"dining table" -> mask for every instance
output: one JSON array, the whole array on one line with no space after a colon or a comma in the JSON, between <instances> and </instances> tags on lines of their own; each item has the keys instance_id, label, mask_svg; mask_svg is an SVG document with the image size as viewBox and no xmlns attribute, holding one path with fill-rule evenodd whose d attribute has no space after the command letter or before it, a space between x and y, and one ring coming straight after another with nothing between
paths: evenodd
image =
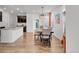
<instances>
[{"instance_id":1,"label":"dining table","mask_svg":"<svg viewBox=\"0 0 79 59\"><path fill-rule=\"evenodd\" d=\"M42 42L42 39L39 37L41 37L41 33L42 34L45 36L49 36L50 34L53 35L51 34L55 32L49 29L38 29L34 32L37 33L35 36L38 36L40 39L40 42Z\"/></svg>"}]
</instances>

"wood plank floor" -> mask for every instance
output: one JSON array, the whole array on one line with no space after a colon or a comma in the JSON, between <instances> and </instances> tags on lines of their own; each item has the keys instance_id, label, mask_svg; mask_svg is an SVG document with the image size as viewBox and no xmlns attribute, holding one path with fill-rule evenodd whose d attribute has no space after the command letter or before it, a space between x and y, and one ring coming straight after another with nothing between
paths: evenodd
<instances>
[{"instance_id":1,"label":"wood plank floor","mask_svg":"<svg viewBox=\"0 0 79 59\"><path fill-rule=\"evenodd\" d=\"M59 40L55 38L54 34L53 36L51 44L52 42L51 47L52 48L50 48L46 46L40 45L40 43L39 42L35 42L34 39L33 35L34 37L33 33L23 33L25 34L14 43L8 43L10 44L5 43L4 45L4 43L0 43L0 53L64 53L64 51L61 45Z\"/></svg>"}]
</instances>

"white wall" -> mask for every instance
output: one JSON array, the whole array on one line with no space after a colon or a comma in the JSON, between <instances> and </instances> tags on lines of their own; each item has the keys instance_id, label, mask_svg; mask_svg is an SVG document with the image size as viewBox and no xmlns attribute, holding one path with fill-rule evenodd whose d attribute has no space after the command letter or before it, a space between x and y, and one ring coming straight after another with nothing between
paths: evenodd
<instances>
[{"instance_id":1,"label":"white wall","mask_svg":"<svg viewBox=\"0 0 79 59\"><path fill-rule=\"evenodd\" d=\"M54 27L54 34L57 38L61 40L61 36L62 37L64 32L63 31L63 24L55 24Z\"/></svg>"},{"instance_id":2,"label":"white wall","mask_svg":"<svg viewBox=\"0 0 79 59\"><path fill-rule=\"evenodd\" d=\"M49 26L49 22L48 19L49 21L49 16L47 14L46 16L42 16L42 18L40 15L40 26L43 26L43 28L47 28L47 30Z\"/></svg>"},{"instance_id":3,"label":"white wall","mask_svg":"<svg viewBox=\"0 0 79 59\"><path fill-rule=\"evenodd\" d=\"M1 23L0 21L0 27L3 26L5 26L3 22L3 20L2 21ZM1 8L0 11L4 12L3 11ZM3 17L1 18L3 19ZM2 16L3 16L3 15L2 14Z\"/></svg>"},{"instance_id":4,"label":"white wall","mask_svg":"<svg viewBox=\"0 0 79 59\"><path fill-rule=\"evenodd\" d=\"M5 27L9 27L10 26L9 19L10 16L8 12L3 11L2 13L3 17L2 15L2 20L5 25Z\"/></svg>"},{"instance_id":5,"label":"white wall","mask_svg":"<svg viewBox=\"0 0 79 59\"><path fill-rule=\"evenodd\" d=\"M16 27L17 23L17 15L13 14L10 13L9 21L10 27Z\"/></svg>"},{"instance_id":6,"label":"white wall","mask_svg":"<svg viewBox=\"0 0 79 59\"><path fill-rule=\"evenodd\" d=\"M0 10L1 12L2 10L2 22L0 22L0 26L11 27L15 27L16 25L17 20L16 19L16 15L14 14L12 14L1 9Z\"/></svg>"},{"instance_id":7,"label":"white wall","mask_svg":"<svg viewBox=\"0 0 79 59\"><path fill-rule=\"evenodd\" d=\"M27 14L27 32L34 32L35 27L35 23L34 20L39 18L40 17L36 14Z\"/></svg>"},{"instance_id":8,"label":"white wall","mask_svg":"<svg viewBox=\"0 0 79 59\"><path fill-rule=\"evenodd\" d=\"M64 29L65 17L62 12L65 10L65 6L63 6L59 9L61 10L55 11L53 11L52 14L52 20L54 21L52 21L54 25L53 26L54 35L59 39L61 39L62 36L64 32ZM63 21L59 24L56 23L56 22L55 14L59 13L60 13L61 17L60 15L60 20L61 20Z\"/></svg>"},{"instance_id":9,"label":"white wall","mask_svg":"<svg viewBox=\"0 0 79 59\"><path fill-rule=\"evenodd\" d=\"M0 11L2 11L2 22L0 22L0 26L4 26L8 27L9 25L9 13L8 12L4 12L1 8Z\"/></svg>"},{"instance_id":10,"label":"white wall","mask_svg":"<svg viewBox=\"0 0 79 59\"><path fill-rule=\"evenodd\" d=\"M63 20L61 21L66 20L63 18L65 18L62 14L62 10L58 12L52 12L54 13L53 17L53 21L54 25L53 28L54 34L57 38L61 40L61 38L64 32L64 23L62 22L59 23L61 24L57 24L56 21L55 15L56 13L60 13L61 15L60 20Z\"/></svg>"},{"instance_id":11,"label":"white wall","mask_svg":"<svg viewBox=\"0 0 79 59\"><path fill-rule=\"evenodd\" d=\"M66 49L67 47L66 52L79 52L79 5L74 5L72 6L66 6L66 20L67 18L66 23L66 45L67 43L66 47Z\"/></svg>"},{"instance_id":12,"label":"white wall","mask_svg":"<svg viewBox=\"0 0 79 59\"><path fill-rule=\"evenodd\" d=\"M33 22L34 18L33 20L33 15L29 14L27 14L27 32L33 32Z\"/></svg>"}]
</instances>

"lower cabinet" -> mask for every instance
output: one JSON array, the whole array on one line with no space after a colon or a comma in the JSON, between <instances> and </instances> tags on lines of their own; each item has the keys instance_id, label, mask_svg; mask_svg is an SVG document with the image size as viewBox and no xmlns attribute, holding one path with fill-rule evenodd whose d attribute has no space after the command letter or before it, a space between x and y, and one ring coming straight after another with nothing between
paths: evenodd
<instances>
[{"instance_id":1,"label":"lower cabinet","mask_svg":"<svg viewBox=\"0 0 79 59\"><path fill-rule=\"evenodd\" d=\"M23 32L26 32L26 26L23 27Z\"/></svg>"}]
</instances>

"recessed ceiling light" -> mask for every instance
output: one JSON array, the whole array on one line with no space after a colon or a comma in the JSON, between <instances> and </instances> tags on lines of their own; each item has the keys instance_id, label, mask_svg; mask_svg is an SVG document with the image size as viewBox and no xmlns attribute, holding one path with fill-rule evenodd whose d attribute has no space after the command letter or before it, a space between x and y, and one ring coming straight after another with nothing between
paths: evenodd
<instances>
[{"instance_id":1,"label":"recessed ceiling light","mask_svg":"<svg viewBox=\"0 0 79 59\"><path fill-rule=\"evenodd\" d=\"M15 11L11 10L11 14L12 13Z\"/></svg>"},{"instance_id":2,"label":"recessed ceiling light","mask_svg":"<svg viewBox=\"0 0 79 59\"><path fill-rule=\"evenodd\" d=\"M19 11L19 8L15 9L18 11Z\"/></svg>"},{"instance_id":3,"label":"recessed ceiling light","mask_svg":"<svg viewBox=\"0 0 79 59\"><path fill-rule=\"evenodd\" d=\"M5 10L6 10L6 8L2 8Z\"/></svg>"}]
</instances>

